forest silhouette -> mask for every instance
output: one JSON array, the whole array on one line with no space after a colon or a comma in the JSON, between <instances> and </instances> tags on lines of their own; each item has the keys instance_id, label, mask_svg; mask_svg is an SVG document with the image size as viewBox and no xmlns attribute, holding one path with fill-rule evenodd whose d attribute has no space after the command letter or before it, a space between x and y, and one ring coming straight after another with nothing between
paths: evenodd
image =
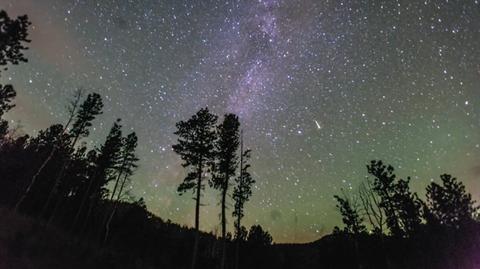
<instances>
[{"instance_id":1,"label":"forest silhouette","mask_svg":"<svg viewBox=\"0 0 480 269\"><path fill-rule=\"evenodd\" d=\"M271 235L258 224L248 228L242 225L242 219L247 213L243 208L253 194L252 187L258 179L251 177L249 159L253 152L245 146L239 118L233 114L226 114L221 120L205 107L189 118L176 124L177 143L171 146L182 161L186 176L178 188L179 195L192 194L195 201L195 226L191 228L166 221L148 211L142 198L132 198L127 189L141 157L136 154L138 140L134 131L125 135L120 118L113 122L106 138L96 147L91 148L84 142L96 124L96 118L103 113L104 104L99 94L80 89L74 93L67 105L65 124L55 124L33 136L22 134L8 124L3 115L13 109L16 93L12 85L0 85L0 268L292 268L468 268L480 268L480 224L478 218L479 209L462 182L449 174L440 175L440 183L431 182L426 188L426 196L422 200L410 187L410 178L397 178L393 167L375 159L366 166L369 176L354 194L340 193L334 196L343 225L317 241L305 244L274 244ZM11 19L5 11L0 11L0 65L3 69L27 62L24 51L28 49L28 28L31 23L26 15ZM199 230L202 192L209 187L219 193L221 236ZM233 219L234 234L228 233L226 225L229 218Z\"/></svg>"}]
</instances>

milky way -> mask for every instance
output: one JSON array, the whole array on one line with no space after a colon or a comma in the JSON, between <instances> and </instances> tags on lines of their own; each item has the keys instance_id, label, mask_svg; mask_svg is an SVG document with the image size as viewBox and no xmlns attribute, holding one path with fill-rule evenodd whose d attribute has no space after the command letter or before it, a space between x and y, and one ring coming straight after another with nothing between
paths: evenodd
<instances>
[{"instance_id":1,"label":"milky way","mask_svg":"<svg viewBox=\"0 0 480 269\"><path fill-rule=\"evenodd\" d=\"M148 208L163 218L188 225L193 225L194 202L188 195L178 196L175 189L185 175L178 157L170 149L175 140L175 122L187 118L206 105L220 115L230 111L239 115L245 132L246 144L253 149L252 171L257 182L252 199L247 205L245 225L259 223L270 231L277 242L302 242L315 240L341 223L332 195L344 189L353 193L366 175L365 165L372 159L381 159L397 167L400 177L412 175L414 188L422 196L424 187L442 173L451 173L462 179L478 200L480 192L480 7L478 0L448 1L329 1L325 0L187 1L125 1L1 0L0 6L12 15L28 14L33 22L28 63L10 68L0 79L0 83L11 82L18 92L17 107L7 116L16 124L20 124L25 132L33 134L53 123L65 121L65 103L75 88L82 87L99 92L105 99L105 110L86 142L102 141L115 118L122 117L125 130L135 129L139 136L140 167L132 182L131 193L146 200ZM207 190L201 215L201 229L218 231L217 192Z\"/></svg>"}]
</instances>

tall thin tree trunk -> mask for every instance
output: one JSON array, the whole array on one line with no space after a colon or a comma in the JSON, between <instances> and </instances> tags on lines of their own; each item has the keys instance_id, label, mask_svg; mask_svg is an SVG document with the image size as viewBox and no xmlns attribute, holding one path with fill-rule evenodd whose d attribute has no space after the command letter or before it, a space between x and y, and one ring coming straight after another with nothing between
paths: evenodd
<instances>
[{"instance_id":1,"label":"tall thin tree trunk","mask_svg":"<svg viewBox=\"0 0 480 269\"><path fill-rule=\"evenodd\" d=\"M54 146L48 156L44 161L37 171L33 176L27 188L22 194L19 200L16 204L14 208L14 212L18 212L18 210L21 205L29 194L31 190L37 179L43 170L53 157L59 147ZM67 130L73 119L79 103L82 96L82 92L81 90L76 93L75 98L71 103L71 107L69 109L69 117L61 133L62 137L60 137L60 142L63 142L63 135Z\"/></svg>"},{"instance_id":2,"label":"tall thin tree trunk","mask_svg":"<svg viewBox=\"0 0 480 269\"><path fill-rule=\"evenodd\" d=\"M118 193L117 198L114 202L114 206L108 219L106 222L105 227L105 234L103 240L103 245L105 245L107 241L109 234L110 229L110 225L118 206L125 183L127 179L128 175L126 174L125 174ZM113 200L113 196L112 194L112 198Z\"/></svg>"},{"instance_id":3,"label":"tall thin tree trunk","mask_svg":"<svg viewBox=\"0 0 480 269\"><path fill-rule=\"evenodd\" d=\"M70 229L72 231L74 230L77 223L82 212L86 202L89 196L89 194L96 176L96 173L94 173L94 175L89 182L86 192L83 197L79 208L75 216Z\"/></svg>"},{"instance_id":4,"label":"tall thin tree trunk","mask_svg":"<svg viewBox=\"0 0 480 269\"><path fill-rule=\"evenodd\" d=\"M240 240L239 235L240 237L241 225L241 216L240 211L237 217L236 229L237 231L236 245L235 258L235 269L239 269L239 264ZM244 156L243 149L243 128L240 132L240 179L244 178L243 177L243 154Z\"/></svg>"},{"instance_id":5,"label":"tall thin tree trunk","mask_svg":"<svg viewBox=\"0 0 480 269\"><path fill-rule=\"evenodd\" d=\"M117 207L117 203L115 203L111 212L109 215L107 220L105 224L105 231L103 240L102 245L106 245L108 238L110 230L110 225L113 218L116 212Z\"/></svg>"},{"instance_id":6,"label":"tall thin tree trunk","mask_svg":"<svg viewBox=\"0 0 480 269\"><path fill-rule=\"evenodd\" d=\"M222 189L222 194L221 211L221 215L222 235L222 239L226 239L226 201L226 196L227 190L225 186L223 190ZM225 185L227 185L226 183Z\"/></svg>"},{"instance_id":7,"label":"tall thin tree trunk","mask_svg":"<svg viewBox=\"0 0 480 269\"><path fill-rule=\"evenodd\" d=\"M222 223L222 254L221 265L221 269L224 269L226 264L226 251L227 247L226 228L226 197L228 189L228 175L229 174L225 175L225 184L222 191L221 215L222 219L221 221Z\"/></svg>"},{"instance_id":8,"label":"tall thin tree trunk","mask_svg":"<svg viewBox=\"0 0 480 269\"><path fill-rule=\"evenodd\" d=\"M126 166L130 166L125 159L124 159L121 166L115 182L114 189L113 187L112 193L110 199L110 200L114 200L114 198L118 185L120 181L120 179L123 174L123 172L126 167ZM122 185L122 187L125 182L126 178L124 178Z\"/></svg>"},{"instance_id":9,"label":"tall thin tree trunk","mask_svg":"<svg viewBox=\"0 0 480 269\"><path fill-rule=\"evenodd\" d=\"M195 218L195 230L196 232L195 237L193 254L191 266L191 269L195 269L196 267L197 257L198 253L199 241L200 232L199 231L199 221L200 203L201 193L202 173L202 169L203 165L201 161L199 164L198 171L197 188L196 193L196 197Z\"/></svg>"},{"instance_id":10,"label":"tall thin tree trunk","mask_svg":"<svg viewBox=\"0 0 480 269\"><path fill-rule=\"evenodd\" d=\"M66 168L67 167L63 164L59 173L54 183L54 185L50 191L46 201L40 212L39 217L42 218L46 213L51 202L54 197L55 194L58 193L58 189L60 184L60 182L59 178L62 178L65 170ZM48 220L53 216L49 216L51 217L47 218Z\"/></svg>"},{"instance_id":11,"label":"tall thin tree trunk","mask_svg":"<svg viewBox=\"0 0 480 269\"><path fill-rule=\"evenodd\" d=\"M49 195L45 204L41 212L42 214L40 215L41 217L43 213L45 213L51 202L54 196L54 195L58 193L59 186L64 176L65 171L68 169L71 163L70 157L67 161L63 161L61 169L57 177L56 178L53 186L49 193ZM77 142L81 135L77 135L71 144L72 149L74 150ZM54 217L51 215L47 223L51 222L50 221L50 218ZM83 129L83 124L82 127Z\"/></svg>"},{"instance_id":12,"label":"tall thin tree trunk","mask_svg":"<svg viewBox=\"0 0 480 269\"><path fill-rule=\"evenodd\" d=\"M30 194L31 190L37 179L43 170L53 157L58 147L54 146L49 155L44 161L37 171L33 176L29 184L26 189L22 194L20 198L17 202L14 207L14 212L18 212L19 209L22 204L28 195Z\"/></svg>"},{"instance_id":13,"label":"tall thin tree trunk","mask_svg":"<svg viewBox=\"0 0 480 269\"><path fill-rule=\"evenodd\" d=\"M108 236L109 231L109 227L112 217L113 219L114 212L116 209L116 201L114 201L114 197L116 193L116 190L119 184L120 180L121 177L123 173L122 172L124 168L125 161L123 161L120 169L118 173L117 177L115 181L114 187L110 196L110 200L113 204L112 209L109 214L107 208L111 206L111 204L105 205L105 213L100 225L99 234L99 238L103 238L102 242L105 242ZM102 227L105 227L105 233L102 228Z\"/></svg>"},{"instance_id":14,"label":"tall thin tree trunk","mask_svg":"<svg viewBox=\"0 0 480 269\"><path fill-rule=\"evenodd\" d=\"M237 222L235 226L236 226L237 234L236 242L235 257L235 269L238 269L239 267L240 248L240 237L239 239L241 228L241 218L239 214L237 217Z\"/></svg>"}]
</instances>

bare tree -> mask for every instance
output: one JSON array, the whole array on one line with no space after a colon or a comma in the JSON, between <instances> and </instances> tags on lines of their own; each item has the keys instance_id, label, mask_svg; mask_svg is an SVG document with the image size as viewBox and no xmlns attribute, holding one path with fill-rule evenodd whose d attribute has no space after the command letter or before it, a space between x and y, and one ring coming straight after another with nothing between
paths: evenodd
<instances>
[{"instance_id":1,"label":"bare tree","mask_svg":"<svg viewBox=\"0 0 480 269\"><path fill-rule=\"evenodd\" d=\"M358 193L364 215L366 216L375 233L383 234L385 225L386 225L386 221L385 214L383 210L380 206L380 198L373 190L373 183L368 179L360 184Z\"/></svg>"}]
</instances>

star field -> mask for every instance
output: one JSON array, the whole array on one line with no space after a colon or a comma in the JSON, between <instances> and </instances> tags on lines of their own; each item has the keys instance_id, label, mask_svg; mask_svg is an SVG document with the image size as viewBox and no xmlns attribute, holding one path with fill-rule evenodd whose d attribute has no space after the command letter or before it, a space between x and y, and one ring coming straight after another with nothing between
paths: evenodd
<instances>
[{"instance_id":1,"label":"star field","mask_svg":"<svg viewBox=\"0 0 480 269\"><path fill-rule=\"evenodd\" d=\"M194 202L188 195L178 196L175 189L185 176L180 160L170 148L177 140L173 134L176 122L187 118L206 105L219 115L228 112L239 114L244 131L245 144L252 148L252 170L256 183L251 201L246 204L245 225L259 223L270 231L276 242L302 242L315 240L341 222L332 196L342 189L354 192L366 175L365 165L372 159L381 159L395 166L400 177L412 176L414 189L420 193L431 180L439 180L440 173L451 173L463 181L478 200L480 192L480 2L476 0L448 1L331 1L327 0L157 1L3 0L0 4L11 16L28 14L32 22L29 63L10 68L0 79L0 83L12 83L18 92L17 107L8 114L9 119L28 133L35 133L55 122L65 122L65 102L76 88L81 87L101 93L105 102L104 114L94 123L95 128L86 142L102 141L115 118L123 118L124 129L134 129L139 137L140 167L132 181L131 194L146 199L147 207L162 218L188 225L193 225ZM199 222L203 230L219 230L218 192L207 190Z\"/></svg>"}]
</instances>

